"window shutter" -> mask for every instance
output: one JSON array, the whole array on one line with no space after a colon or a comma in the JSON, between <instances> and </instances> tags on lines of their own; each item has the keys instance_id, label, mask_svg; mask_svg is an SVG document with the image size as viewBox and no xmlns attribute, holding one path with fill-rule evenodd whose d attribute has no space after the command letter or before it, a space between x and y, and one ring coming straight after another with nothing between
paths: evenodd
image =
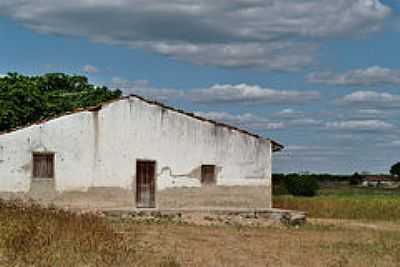
<instances>
[{"instance_id":1,"label":"window shutter","mask_svg":"<svg viewBox=\"0 0 400 267\"><path fill-rule=\"evenodd\" d=\"M54 154L52 153L34 153L33 156L33 178L54 178Z\"/></svg>"}]
</instances>

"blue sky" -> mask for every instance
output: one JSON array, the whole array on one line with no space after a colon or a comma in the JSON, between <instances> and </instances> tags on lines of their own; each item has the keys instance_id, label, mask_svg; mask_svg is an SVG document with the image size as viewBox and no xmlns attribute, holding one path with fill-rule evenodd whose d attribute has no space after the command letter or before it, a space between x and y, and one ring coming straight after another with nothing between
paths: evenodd
<instances>
[{"instance_id":1,"label":"blue sky","mask_svg":"<svg viewBox=\"0 0 400 267\"><path fill-rule=\"evenodd\" d=\"M0 4L0 74L14 71L31 75L52 72L62 72L87 75L92 83L121 88L126 94L137 93L215 119L234 124L283 143L287 149L274 155L274 172L295 172L299 171L345 173L358 171L387 172L391 164L400 160L400 90L400 58L398 54L400 43L400 0L318 0L217 0L188 1L134 0L63 1L3 0Z\"/></svg>"}]
</instances>

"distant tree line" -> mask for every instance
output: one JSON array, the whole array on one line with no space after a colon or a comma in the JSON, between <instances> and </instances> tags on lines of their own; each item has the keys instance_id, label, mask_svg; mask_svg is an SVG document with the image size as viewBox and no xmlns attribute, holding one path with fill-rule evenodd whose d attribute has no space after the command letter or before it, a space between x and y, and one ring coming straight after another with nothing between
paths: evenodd
<instances>
[{"instance_id":1,"label":"distant tree line","mask_svg":"<svg viewBox=\"0 0 400 267\"><path fill-rule=\"evenodd\" d=\"M61 114L80 108L84 108L97 105L102 102L118 98L122 95L120 90L111 90L103 86L99 87L89 83L87 78L83 76L71 75L60 73L51 73L40 76L26 76L15 73L11 73L0 78L0 131L4 131L13 128L27 125L34 122Z\"/></svg>"},{"instance_id":2,"label":"distant tree line","mask_svg":"<svg viewBox=\"0 0 400 267\"><path fill-rule=\"evenodd\" d=\"M317 181L322 183L325 182L347 182L353 176L351 175L344 175L324 174L306 174L292 173L286 174L278 173L274 173L273 176L273 180L277 181L286 178L284 177L297 176L303 176L312 177L316 179Z\"/></svg>"},{"instance_id":3,"label":"distant tree line","mask_svg":"<svg viewBox=\"0 0 400 267\"><path fill-rule=\"evenodd\" d=\"M273 191L274 195L285 194L291 194L297 196L312 196L316 195L320 187L326 185L342 183L346 183L350 185L360 185L363 181L368 175L364 174L360 174L357 172L351 175L318 174L306 174L290 173L288 174L276 173L272 175ZM400 161L391 167L390 172L391 176L390 179L394 181L400 181Z\"/></svg>"},{"instance_id":4,"label":"distant tree line","mask_svg":"<svg viewBox=\"0 0 400 267\"><path fill-rule=\"evenodd\" d=\"M354 174L348 175L323 174L305 174L291 173L287 174L277 173L273 173L272 178L274 183L278 183L283 180L287 177L295 176L306 177L311 177L317 181L322 184L326 183L330 183L347 182L354 185L362 182L368 174L361 173L355 172ZM393 177L392 180L399 180L400 172L400 162L392 166L390 172Z\"/></svg>"}]
</instances>

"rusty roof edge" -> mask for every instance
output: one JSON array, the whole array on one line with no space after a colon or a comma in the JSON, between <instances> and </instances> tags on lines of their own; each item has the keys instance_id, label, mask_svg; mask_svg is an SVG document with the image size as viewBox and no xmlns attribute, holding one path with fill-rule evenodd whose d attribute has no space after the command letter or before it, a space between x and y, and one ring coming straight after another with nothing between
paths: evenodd
<instances>
[{"instance_id":1,"label":"rusty roof edge","mask_svg":"<svg viewBox=\"0 0 400 267\"><path fill-rule=\"evenodd\" d=\"M277 142L271 139L263 137L240 128L220 122L199 116L193 113L187 112L183 110L172 107L156 101L150 100L138 95L131 94L129 95L120 97L116 99L105 101L95 106L84 108L78 108L72 111L69 111L55 116L40 120L24 126L10 129L2 132L0 132L0 135L2 135L10 133L30 127L35 125L39 125L47 122L52 120L60 118L64 116L87 111L96 112L100 110L103 106L133 97L149 104L156 105L161 107L193 118L199 120L211 123L215 125L237 131L246 135L271 142L273 146L273 153L281 150L285 147Z\"/></svg>"}]
</instances>

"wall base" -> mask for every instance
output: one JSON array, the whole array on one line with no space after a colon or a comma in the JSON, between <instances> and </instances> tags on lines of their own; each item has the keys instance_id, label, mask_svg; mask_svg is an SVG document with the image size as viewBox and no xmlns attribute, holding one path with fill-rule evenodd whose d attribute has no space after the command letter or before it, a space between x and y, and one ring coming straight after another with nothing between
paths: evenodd
<instances>
[{"instance_id":1,"label":"wall base","mask_svg":"<svg viewBox=\"0 0 400 267\"><path fill-rule=\"evenodd\" d=\"M188 187L172 188L156 192L156 197L157 209L201 208L271 208L271 201L270 188L266 186L207 186L205 187ZM83 192L74 191L59 193L54 190L54 186L51 182L41 181L32 186L30 192L24 193L14 193L0 192L0 198L9 199L18 199L27 200L31 199L43 204L53 204L60 207L83 208L136 208L134 191L131 191L116 187L92 187Z\"/></svg>"},{"instance_id":2,"label":"wall base","mask_svg":"<svg viewBox=\"0 0 400 267\"><path fill-rule=\"evenodd\" d=\"M187 188L184 187L167 189L159 192L157 192L157 201L159 209L178 208L206 208L210 207L215 208L225 208L229 207L242 208L271 208L271 199L270 188L266 186L203 186L205 187L193 188L195 187Z\"/></svg>"}]
</instances>

